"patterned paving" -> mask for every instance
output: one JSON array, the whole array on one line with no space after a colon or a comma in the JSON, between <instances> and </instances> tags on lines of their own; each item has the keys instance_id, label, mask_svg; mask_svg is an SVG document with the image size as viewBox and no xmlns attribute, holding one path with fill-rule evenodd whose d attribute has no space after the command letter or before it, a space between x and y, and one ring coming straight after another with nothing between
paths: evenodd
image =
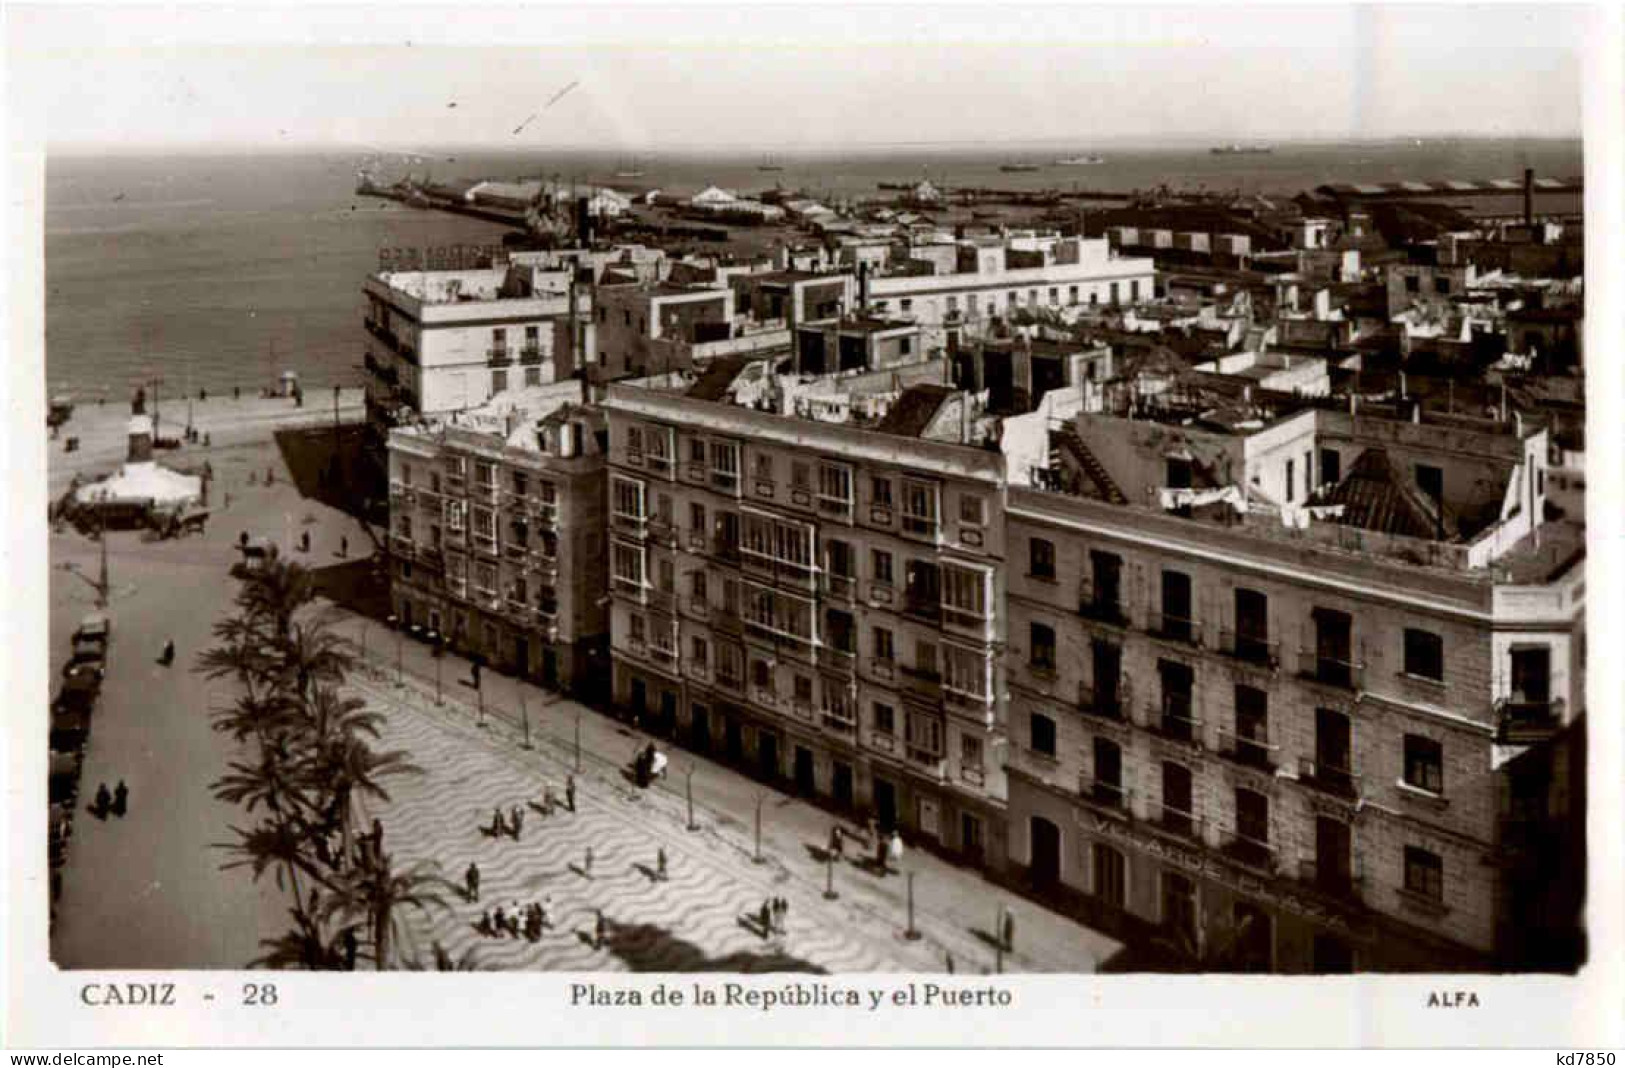
<instances>
[{"instance_id":1,"label":"patterned paving","mask_svg":"<svg viewBox=\"0 0 1625 1068\"><path fill-rule=\"evenodd\" d=\"M481 869L480 902L451 898L451 909L428 916L411 910L403 919L402 955L431 961L436 940L456 959L472 950L481 969L685 971L837 971L936 970L942 952L929 941L904 942L892 923L845 899L830 902L774 862L755 865L727 829L684 830L686 815L671 797L620 783L593 768L578 778L577 813L539 811L546 783L561 798L567 767L549 751L523 751L510 725L492 720L485 729L413 692L362 680L354 688L388 716L383 745L408 750L427 774L391 783L392 800L370 812L384 822L387 849L401 862L432 860L459 886L470 860ZM484 909L545 900L553 924L538 941L484 935L475 927ZM752 915L769 895L789 899L787 934L762 937ZM517 804L525 811L521 840L486 834L497 806L506 814ZM599 908L608 924L604 945L595 948L592 937ZM655 882L656 853L663 846L668 857L668 880ZM590 878L580 872L588 847L595 853Z\"/></svg>"}]
</instances>

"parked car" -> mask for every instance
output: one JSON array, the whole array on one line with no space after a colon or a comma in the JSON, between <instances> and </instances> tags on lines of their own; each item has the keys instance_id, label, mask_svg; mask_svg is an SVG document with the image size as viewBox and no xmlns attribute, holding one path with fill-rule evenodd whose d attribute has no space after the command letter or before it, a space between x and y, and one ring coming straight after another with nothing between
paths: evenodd
<instances>
[{"instance_id":1,"label":"parked car","mask_svg":"<svg viewBox=\"0 0 1625 1068\"><path fill-rule=\"evenodd\" d=\"M93 668L82 668L65 672L62 686L52 707L53 712L82 712L88 717L92 712L101 687L101 673Z\"/></svg>"},{"instance_id":2,"label":"parked car","mask_svg":"<svg viewBox=\"0 0 1625 1068\"><path fill-rule=\"evenodd\" d=\"M90 717L88 712L76 710L58 712L52 717L49 738L50 751L54 754L76 755L81 752L88 739L90 727Z\"/></svg>"},{"instance_id":3,"label":"parked car","mask_svg":"<svg viewBox=\"0 0 1625 1068\"><path fill-rule=\"evenodd\" d=\"M79 626L74 633L73 638L76 645L82 641L98 643L105 647L110 642L111 628L110 616L100 612L92 612L83 617Z\"/></svg>"}]
</instances>

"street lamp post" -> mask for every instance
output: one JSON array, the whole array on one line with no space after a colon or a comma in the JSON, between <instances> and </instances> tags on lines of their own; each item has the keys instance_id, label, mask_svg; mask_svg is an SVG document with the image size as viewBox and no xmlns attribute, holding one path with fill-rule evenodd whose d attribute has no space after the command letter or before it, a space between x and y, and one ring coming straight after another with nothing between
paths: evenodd
<instances>
[{"instance_id":1,"label":"street lamp post","mask_svg":"<svg viewBox=\"0 0 1625 1068\"><path fill-rule=\"evenodd\" d=\"M764 862L761 846L761 838L762 824L761 817L764 795L759 791L756 796L754 825L755 835L753 862L759 864Z\"/></svg>"},{"instance_id":2,"label":"street lamp post","mask_svg":"<svg viewBox=\"0 0 1625 1068\"><path fill-rule=\"evenodd\" d=\"M443 706L442 675L443 649L440 635L437 631L433 636L434 644L436 699L436 706Z\"/></svg>"},{"instance_id":3,"label":"street lamp post","mask_svg":"<svg viewBox=\"0 0 1625 1068\"><path fill-rule=\"evenodd\" d=\"M915 872L911 870L907 874L907 926L904 932L904 938L911 941L918 940L921 936L915 925L914 892Z\"/></svg>"},{"instance_id":4,"label":"street lamp post","mask_svg":"<svg viewBox=\"0 0 1625 1068\"><path fill-rule=\"evenodd\" d=\"M581 758L581 714L579 709L575 712L574 729L574 769L576 773L580 773L582 769Z\"/></svg>"},{"instance_id":5,"label":"street lamp post","mask_svg":"<svg viewBox=\"0 0 1625 1068\"><path fill-rule=\"evenodd\" d=\"M532 748L530 724L523 691L523 685L521 681L516 687L521 715L523 737L522 748L528 750Z\"/></svg>"},{"instance_id":6,"label":"street lamp post","mask_svg":"<svg viewBox=\"0 0 1625 1068\"><path fill-rule=\"evenodd\" d=\"M403 667L404 657L402 628L400 619L392 613L387 619L387 623L396 632L397 658L397 674L396 685L398 689L403 686Z\"/></svg>"},{"instance_id":7,"label":"street lamp post","mask_svg":"<svg viewBox=\"0 0 1625 1068\"><path fill-rule=\"evenodd\" d=\"M693 791L692 784L695 766L691 760L686 773L685 780L685 787L687 806L687 829L692 832L697 829L694 817Z\"/></svg>"},{"instance_id":8,"label":"street lamp post","mask_svg":"<svg viewBox=\"0 0 1625 1068\"><path fill-rule=\"evenodd\" d=\"M826 888L823 895L826 900L835 900L840 896L833 886L833 875L835 854L833 850L826 850Z\"/></svg>"}]
</instances>

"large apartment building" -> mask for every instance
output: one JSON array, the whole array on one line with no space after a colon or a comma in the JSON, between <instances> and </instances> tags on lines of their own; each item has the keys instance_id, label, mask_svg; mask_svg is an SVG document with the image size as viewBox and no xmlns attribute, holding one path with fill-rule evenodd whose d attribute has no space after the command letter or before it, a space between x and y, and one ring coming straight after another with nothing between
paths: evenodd
<instances>
[{"instance_id":1,"label":"large apartment building","mask_svg":"<svg viewBox=\"0 0 1625 1068\"><path fill-rule=\"evenodd\" d=\"M1012 487L1008 505L1009 838L1012 861L1139 945L1161 941L1203 966L1296 972L1489 966L1577 960L1578 887L1583 887L1583 748L1575 722L1584 705L1583 528L1544 520L1546 430L1480 420L1317 407L1284 395L1255 403L1248 388L1140 388L1129 383L1058 431L1046 488Z\"/></svg>"},{"instance_id":2,"label":"large apartment building","mask_svg":"<svg viewBox=\"0 0 1625 1068\"><path fill-rule=\"evenodd\" d=\"M482 269L378 272L364 284L366 341L364 359L368 424L382 433L400 420L474 408L511 387L544 385L555 380L553 321L569 314L569 272L533 263L510 263Z\"/></svg>"},{"instance_id":3,"label":"large apartment building","mask_svg":"<svg viewBox=\"0 0 1625 1068\"><path fill-rule=\"evenodd\" d=\"M985 426L967 396L941 386L947 371L941 360L834 378L778 380L770 362L720 361L696 380L621 383L609 387L612 632L615 699L650 726L850 811L866 813L971 861L997 863L1003 857L1003 644L1004 466L998 451L974 443Z\"/></svg>"},{"instance_id":4,"label":"large apartment building","mask_svg":"<svg viewBox=\"0 0 1625 1068\"><path fill-rule=\"evenodd\" d=\"M604 546L605 423L601 410L584 406L580 382L507 391L477 410L396 427L389 435L391 593L394 613L408 631L434 637L497 668L562 689L593 693L592 679L607 669L606 556Z\"/></svg>"}]
</instances>

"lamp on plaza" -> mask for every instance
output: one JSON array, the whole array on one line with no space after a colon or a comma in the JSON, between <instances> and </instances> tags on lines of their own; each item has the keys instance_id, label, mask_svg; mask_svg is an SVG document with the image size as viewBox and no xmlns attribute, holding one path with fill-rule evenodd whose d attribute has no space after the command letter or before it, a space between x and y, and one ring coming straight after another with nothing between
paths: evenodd
<instances>
[{"instance_id":1,"label":"lamp on plaza","mask_svg":"<svg viewBox=\"0 0 1625 1068\"><path fill-rule=\"evenodd\" d=\"M577 708L574 721L574 769L576 773L580 773L582 769L581 760L581 712Z\"/></svg>"},{"instance_id":2,"label":"lamp on plaza","mask_svg":"<svg viewBox=\"0 0 1625 1068\"><path fill-rule=\"evenodd\" d=\"M833 849L826 849L826 887L823 895L826 900L836 900L840 894L834 889L833 880L835 853Z\"/></svg>"},{"instance_id":3,"label":"lamp on plaza","mask_svg":"<svg viewBox=\"0 0 1625 1068\"><path fill-rule=\"evenodd\" d=\"M521 747L527 750L532 749L530 722L523 692L523 684L521 680L516 685L520 711L523 736Z\"/></svg>"},{"instance_id":4,"label":"lamp on plaza","mask_svg":"<svg viewBox=\"0 0 1625 1068\"><path fill-rule=\"evenodd\" d=\"M915 872L911 870L906 873L907 925L903 933L904 938L911 941L918 940L921 936L915 925L914 890Z\"/></svg>"},{"instance_id":5,"label":"lamp on plaza","mask_svg":"<svg viewBox=\"0 0 1625 1068\"><path fill-rule=\"evenodd\" d=\"M471 666L472 684L477 696L477 712L478 716L477 725L482 728L486 727L481 674L481 658L479 654L475 654Z\"/></svg>"},{"instance_id":6,"label":"lamp on plaza","mask_svg":"<svg viewBox=\"0 0 1625 1068\"><path fill-rule=\"evenodd\" d=\"M430 637L432 642L433 656L435 660L435 681L436 689L435 698L437 706L443 706L442 675L442 666L444 638L437 630L431 632Z\"/></svg>"},{"instance_id":7,"label":"lamp on plaza","mask_svg":"<svg viewBox=\"0 0 1625 1068\"><path fill-rule=\"evenodd\" d=\"M762 822L762 807L765 796L763 792L757 791L756 796L754 824L754 847L753 862L759 864L764 862L761 846Z\"/></svg>"},{"instance_id":8,"label":"lamp on plaza","mask_svg":"<svg viewBox=\"0 0 1625 1068\"><path fill-rule=\"evenodd\" d=\"M398 688L404 686L403 677L403 630L400 619L392 613L387 619L387 623L396 632L397 660L397 675L396 684Z\"/></svg>"},{"instance_id":9,"label":"lamp on plaza","mask_svg":"<svg viewBox=\"0 0 1625 1068\"><path fill-rule=\"evenodd\" d=\"M690 761L685 776L685 787L687 806L687 829L692 832L698 829L694 817L693 789L692 784L696 767L693 761Z\"/></svg>"}]
</instances>

